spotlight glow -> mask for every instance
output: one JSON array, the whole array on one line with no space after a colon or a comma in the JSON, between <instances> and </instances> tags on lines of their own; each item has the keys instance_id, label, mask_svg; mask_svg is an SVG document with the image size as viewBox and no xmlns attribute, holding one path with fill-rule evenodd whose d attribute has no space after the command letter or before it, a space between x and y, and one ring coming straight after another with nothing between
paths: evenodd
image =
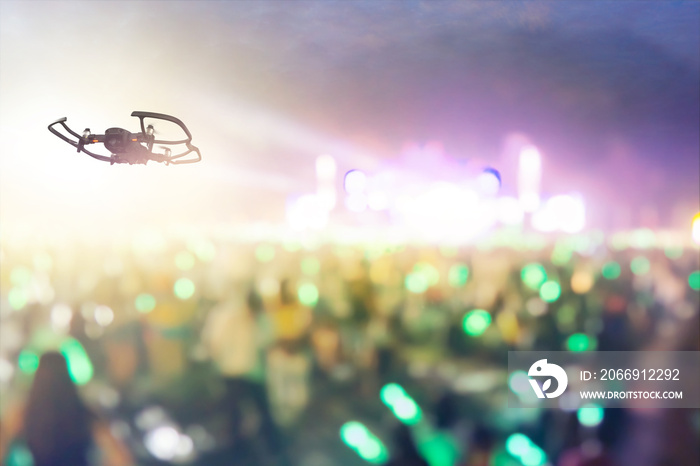
<instances>
[{"instance_id":1,"label":"spotlight glow","mask_svg":"<svg viewBox=\"0 0 700 466\"><path fill-rule=\"evenodd\" d=\"M346 192L351 195L356 194L363 194L367 187L368 182L367 175L363 171L359 170L351 170L346 173L344 180L344 187Z\"/></svg>"}]
</instances>

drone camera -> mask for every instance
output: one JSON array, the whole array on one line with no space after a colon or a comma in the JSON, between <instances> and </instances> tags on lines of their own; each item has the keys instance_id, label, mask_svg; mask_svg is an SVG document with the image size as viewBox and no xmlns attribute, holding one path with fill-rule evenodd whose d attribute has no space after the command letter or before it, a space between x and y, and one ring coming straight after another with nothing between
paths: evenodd
<instances>
[{"instance_id":1,"label":"drone camera","mask_svg":"<svg viewBox=\"0 0 700 466\"><path fill-rule=\"evenodd\" d=\"M111 128L106 130L104 144L107 149L114 154L125 153L131 138L131 134L129 131L119 128Z\"/></svg>"}]
</instances>

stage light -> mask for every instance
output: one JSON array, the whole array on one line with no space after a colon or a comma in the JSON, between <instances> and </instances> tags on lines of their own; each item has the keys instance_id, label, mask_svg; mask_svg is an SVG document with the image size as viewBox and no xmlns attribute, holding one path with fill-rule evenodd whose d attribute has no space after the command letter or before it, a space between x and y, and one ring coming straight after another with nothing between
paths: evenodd
<instances>
[{"instance_id":1,"label":"stage light","mask_svg":"<svg viewBox=\"0 0 700 466\"><path fill-rule=\"evenodd\" d=\"M373 191L369 193L367 199L367 203L370 209L374 211L380 211L388 209L390 206L390 202L387 194L381 191Z\"/></svg>"},{"instance_id":2,"label":"stage light","mask_svg":"<svg viewBox=\"0 0 700 466\"><path fill-rule=\"evenodd\" d=\"M331 181L335 178L337 166L335 160L332 156L328 155L322 155L316 158L316 173L319 180L326 180Z\"/></svg>"},{"instance_id":3,"label":"stage light","mask_svg":"<svg viewBox=\"0 0 700 466\"><path fill-rule=\"evenodd\" d=\"M329 206L324 199L319 198L319 196L312 194L308 194L302 196L295 200L291 201L288 205L286 212L287 221L293 230L301 231L309 229L314 230L321 230L328 224Z\"/></svg>"},{"instance_id":4,"label":"stage light","mask_svg":"<svg viewBox=\"0 0 700 466\"><path fill-rule=\"evenodd\" d=\"M522 223L524 216L524 211L520 203L515 197L504 196L497 200L498 219L502 224L509 225L516 225Z\"/></svg>"},{"instance_id":5,"label":"stage light","mask_svg":"<svg viewBox=\"0 0 700 466\"><path fill-rule=\"evenodd\" d=\"M351 195L354 194L363 194L367 187L368 182L367 175L363 171L355 169L347 172L344 179L344 187L346 192Z\"/></svg>"},{"instance_id":6,"label":"stage light","mask_svg":"<svg viewBox=\"0 0 700 466\"><path fill-rule=\"evenodd\" d=\"M363 212L367 210L368 204L368 200L367 196L361 193L357 193L355 194L351 194L346 197L345 204L349 211L358 213Z\"/></svg>"},{"instance_id":7,"label":"stage light","mask_svg":"<svg viewBox=\"0 0 700 466\"><path fill-rule=\"evenodd\" d=\"M585 208L582 200L579 196L559 195L548 199L543 208L534 213L532 219L532 224L535 229L543 232L562 231L566 233L576 233L582 230L585 225Z\"/></svg>"},{"instance_id":8,"label":"stage light","mask_svg":"<svg viewBox=\"0 0 700 466\"><path fill-rule=\"evenodd\" d=\"M500 174L496 170L491 168L486 168L477 178L477 184L481 193L487 196L495 196L498 192L500 190L501 184Z\"/></svg>"},{"instance_id":9,"label":"stage light","mask_svg":"<svg viewBox=\"0 0 700 466\"><path fill-rule=\"evenodd\" d=\"M700 213L697 213L693 218L692 222L692 226L691 235L693 240L696 244L700 245Z\"/></svg>"}]
</instances>

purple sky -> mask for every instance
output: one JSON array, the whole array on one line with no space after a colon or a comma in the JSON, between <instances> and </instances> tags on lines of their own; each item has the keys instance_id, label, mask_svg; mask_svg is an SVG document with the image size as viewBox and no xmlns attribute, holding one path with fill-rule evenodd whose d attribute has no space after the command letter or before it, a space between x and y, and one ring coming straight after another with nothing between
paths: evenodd
<instances>
[{"instance_id":1,"label":"purple sky","mask_svg":"<svg viewBox=\"0 0 700 466\"><path fill-rule=\"evenodd\" d=\"M313 179L313 160L325 143L352 148L370 159L393 160L407 143L441 142L448 154L469 161L487 161L503 171L505 187L515 183L502 149L509 134L522 132L544 153L544 189L553 193L572 188L585 193L594 216L607 221L627 210L636 224L642 209L656 210L665 224L700 208L700 2L303 2L4 2L0 3L0 96L2 100L3 139L40 132L42 147L58 147L45 130L46 123L64 115L81 127L133 126L128 116L133 109L172 113L187 122L209 165L172 176L172 184L202 185L197 202L179 202L193 218L216 217L220 198L230 198L230 209L247 209L237 182L248 180L246 190L269 194L277 205L281 196L300 190ZM2 151L3 215L12 215L18 198L32 199L35 206L44 204L46 185L37 174L45 165L19 143L11 156ZM366 159L344 156L340 168L366 164ZM118 186L132 175L116 170L118 179L105 186ZM113 198L114 212L128 212L129 206ZM227 166L233 172L255 174L226 179ZM71 150L58 151L52 157L72 157ZM136 184L147 179L142 173L130 179ZM85 176L103 176L103 170Z\"/></svg>"}]
</instances>

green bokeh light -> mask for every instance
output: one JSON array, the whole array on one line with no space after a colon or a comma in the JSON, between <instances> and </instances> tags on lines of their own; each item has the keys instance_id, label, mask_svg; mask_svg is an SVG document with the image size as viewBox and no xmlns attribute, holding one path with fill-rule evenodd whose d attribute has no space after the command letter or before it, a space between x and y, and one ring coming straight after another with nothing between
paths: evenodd
<instances>
[{"instance_id":1,"label":"green bokeh light","mask_svg":"<svg viewBox=\"0 0 700 466\"><path fill-rule=\"evenodd\" d=\"M255 255L257 260L264 263L271 262L275 257L275 251L274 247L270 245L262 244L257 247L255 251Z\"/></svg>"},{"instance_id":2,"label":"green bokeh light","mask_svg":"<svg viewBox=\"0 0 700 466\"><path fill-rule=\"evenodd\" d=\"M448 281L450 285L455 288L459 288L464 286L467 282L469 274L469 270L467 266L463 264L454 264L450 269L448 275Z\"/></svg>"},{"instance_id":3,"label":"green bokeh light","mask_svg":"<svg viewBox=\"0 0 700 466\"><path fill-rule=\"evenodd\" d=\"M643 275L649 272L650 268L650 263L648 259L644 256L640 256L633 259L630 264L630 268L632 272L636 275Z\"/></svg>"},{"instance_id":4,"label":"green bokeh light","mask_svg":"<svg viewBox=\"0 0 700 466\"><path fill-rule=\"evenodd\" d=\"M656 235L651 229L647 228L643 228L641 229L635 230L632 234L630 242L632 247L639 249L646 249L650 248L654 246L656 242Z\"/></svg>"},{"instance_id":5,"label":"green bokeh light","mask_svg":"<svg viewBox=\"0 0 700 466\"><path fill-rule=\"evenodd\" d=\"M39 355L31 351L24 350L19 353L18 359L18 368L23 372L29 374L34 373L38 367L39 363Z\"/></svg>"},{"instance_id":6,"label":"green bokeh light","mask_svg":"<svg viewBox=\"0 0 700 466\"><path fill-rule=\"evenodd\" d=\"M420 408L417 404L406 392L399 384L391 383L384 386L380 391L380 398L385 405L390 408L396 417L402 422L409 425L417 424L422 417L422 412Z\"/></svg>"},{"instance_id":7,"label":"green bokeh light","mask_svg":"<svg viewBox=\"0 0 700 466\"><path fill-rule=\"evenodd\" d=\"M555 281L550 280L544 283L540 288L540 297L543 301L548 302L553 302L557 300L561 294L561 288L559 284Z\"/></svg>"},{"instance_id":8,"label":"green bokeh light","mask_svg":"<svg viewBox=\"0 0 700 466\"><path fill-rule=\"evenodd\" d=\"M198 259L204 262L211 262L215 258L216 254L216 248L212 242L208 240L204 239L200 239L190 243L189 247L194 253Z\"/></svg>"},{"instance_id":9,"label":"green bokeh light","mask_svg":"<svg viewBox=\"0 0 700 466\"><path fill-rule=\"evenodd\" d=\"M559 266L563 266L567 264L571 260L573 252L569 247L559 244L557 244L553 250L551 256L551 262L555 265Z\"/></svg>"},{"instance_id":10,"label":"green bokeh light","mask_svg":"<svg viewBox=\"0 0 700 466\"><path fill-rule=\"evenodd\" d=\"M486 311L481 309L477 309L467 313L463 320L463 328L466 334L472 336L478 336L484 333L491 324L492 319L490 314Z\"/></svg>"},{"instance_id":11,"label":"green bokeh light","mask_svg":"<svg viewBox=\"0 0 700 466\"><path fill-rule=\"evenodd\" d=\"M300 302L304 305L309 307L313 307L317 304L319 297L319 293L317 288L314 284L310 283L305 283L300 285L297 291L298 297Z\"/></svg>"},{"instance_id":12,"label":"green bokeh light","mask_svg":"<svg viewBox=\"0 0 700 466\"><path fill-rule=\"evenodd\" d=\"M570 304L565 304L560 307L556 313L556 317L557 325L562 329L569 329L575 324L576 320L576 308Z\"/></svg>"},{"instance_id":13,"label":"green bokeh light","mask_svg":"<svg viewBox=\"0 0 700 466\"><path fill-rule=\"evenodd\" d=\"M524 466L540 466L546 464L546 456L542 450L538 447L534 447L530 449L523 455L520 458Z\"/></svg>"},{"instance_id":14,"label":"green bokeh light","mask_svg":"<svg viewBox=\"0 0 700 466\"><path fill-rule=\"evenodd\" d=\"M436 267L429 263L425 262L419 262L415 264L412 273L422 275L425 279L427 281L428 287L435 286L439 281L440 276L439 272Z\"/></svg>"},{"instance_id":15,"label":"green bokeh light","mask_svg":"<svg viewBox=\"0 0 700 466\"><path fill-rule=\"evenodd\" d=\"M350 421L341 426L340 433L341 440L358 454L363 459L373 464L383 464L389 459L388 450L377 437L373 434L362 424L356 421Z\"/></svg>"},{"instance_id":16,"label":"green bokeh light","mask_svg":"<svg viewBox=\"0 0 700 466\"><path fill-rule=\"evenodd\" d=\"M318 259L311 257L302 260L301 265L302 272L307 275L313 276L318 274L320 270L320 263Z\"/></svg>"},{"instance_id":17,"label":"green bokeh light","mask_svg":"<svg viewBox=\"0 0 700 466\"><path fill-rule=\"evenodd\" d=\"M11 308L15 310L20 310L26 306L28 302L28 298L27 293L24 288L19 288L15 287L10 289L8 295L8 301Z\"/></svg>"},{"instance_id":18,"label":"green bokeh light","mask_svg":"<svg viewBox=\"0 0 700 466\"><path fill-rule=\"evenodd\" d=\"M182 251L176 255L175 260L175 264L177 268L184 271L189 270L193 268L195 264L195 256L188 251Z\"/></svg>"},{"instance_id":19,"label":"green bokeh light","mask_svg":"<svg viewBox=\"0 0 700 466\"><path fill-rule=\"evenodd\" d=\"M60 351L67 360L69 372L72 379L76 384L81 385L87 384L92 378L94 373L93 365L81 343L73 338L68 338L61 346Z\"/></svg>"},{"instance_id":20,"label":"green bokeh light","mask_svg":"<svg viewBox=\"0 0 700 466\"><path fill-rule=\"evenodd\" d=\"M147 293L140 293L135 299L134 305L137 310L142 313L146 313L150 312L154 309L156 305L156 301L155 297Z\"/></svg>"},{"instance_id":21,"label":"green bokeh light","mask_svg":"<svg viewBox=\"0 0 700 466\"><path fill-rule=\"evenodd\" d=\"M697 270L689 274L688 281L689 286L694 290L700 290L700 270Z\"/></svg>"},{"instance_id":22,"label":"green bokeh light","mask_svg":"<svg viewBox=\"0 0 700 466\"><path fill-rule=\"evenodd\" d=\"M537 263L531 263L524 266L521 272L521 277L524 284L529 288L536 291L547 281L547 276L545 268L541 264Z\"/></svg>"},{"instance_id":23,"label":"green bokeh light","mask_svg":"<svg viewBox=\"0 0 700 466\"><path fill-rule=\"evenodd\" d=\"M683 248L681 247L667 247L663 250L667 258L673 260L680 258L683 254Z\"/></svg>"},{"instance_id":24,"label":"green bokeh light","mask_svg":"<svg viewBox=\"0 0 700 466\"><path fill-rule=\"evenodd\" d=\"M547 457L543 450L533 442L525 435L521 433L515 433L508 437L505 444L507 452L514 457L519 459L523 466L540 466L547 463Z\"/></svg>"},{"instance_id":25,"label":"green bokeh light","mask_svg":"<svg viewBox=\"0 0 700 466\"><path fill-rule=\"evenodd\" d=\"M405 279L405 287L409 292L418 294L423 293L428 289L429 285L428 279L425 275L416 272L412 272L407 275Z\"/></svg>"},{"instance_id":26,"label":"green bokeh light","mask_svg":"<svg viewBox=\"0 0 700 466\"><path fill-rule=\"evenodd\" d=\"M620 265L614 261L610 261L603 265L601 272L604 278L609 280L613 280L619 277L621 272Z\"/></svg>"},{"instance_id":27,"label":"green bokeh light","mask_svg":"<svg viewBox=\"0 0 700 466\"><path fill-rule=\"evenodd\" d=\"M532 448L531 446L532 444L529 438L523 434L519 433L511 434L506 441L506 449L510 454L514 456L519 457L525 454Z\"/></svg>"},{"instance_id":28,"label":"green bokeh light","mask_svg":"<svg viewBox=\"0 0 700 466\"><path fill-rule=\"evenodd\" d=\"M604 410L601 406L596 404L590 403L591 404L586 404L579 408L577 412L577 417L580 423L581 424L587 427L593 427L599 425L603 421L604 415Z\"/></svg>"},{"instance_id":29,"label":"green bokeh light","mask_svg":"<svg viewBox=\"0 0 700 466\"><path fill-rule=\"evenodd\" d=\"M25 446L20 443L14 443L11 447L7 454L6 461L6 466L34 466L35 462L31 453Z\"/></svg>"},{"instance_id":30,"label":"green bokeh light","mask_svg":"<svg viewBox=\"0 0 700 466\"><path fill-rule=\"evenodd\" d=\"M30 269L26 267L22 266L17 266L12 269L10 277L11 283L16 286L22 286L27 285L31 281L32 277L32 273Z\"/></svg>"},{"instance_id":31,"label":"green bokeh light","mask_svg":"<svg viewBox=\"0 0 700 466\"><path fill-rule=\"evenodd\" d=\"M514 372L509 376L508 383L509 387L513 392L517 394L522 394L532 389L529 383L529 378L526 371L519 370Z\"/></svg>"},{"instance_id":32,"label":"green bokeh light","mask_svg":"<svg viewBox=\"0 0 700 466\"><path fill-rule=\"evenodd\" d=\"M194 284L190 279L186 278L180 278L175 282L174 287L174 293L177 298L182 300L186 300L190 298L194 295L196 288Z\"/></svg>"},{"instance_id":33,"label":"green bokeh light","mask_svg":"<svg viewBox=\"0 0 700 466\"><path fill-rule=\"evenodd\" d=\"M582 352L592 350L595 345L595 340L585 334L581 333L577 333L570 335L566 342L566 346L569 351L576 352Z\"/></svg>"}]
</instances>

